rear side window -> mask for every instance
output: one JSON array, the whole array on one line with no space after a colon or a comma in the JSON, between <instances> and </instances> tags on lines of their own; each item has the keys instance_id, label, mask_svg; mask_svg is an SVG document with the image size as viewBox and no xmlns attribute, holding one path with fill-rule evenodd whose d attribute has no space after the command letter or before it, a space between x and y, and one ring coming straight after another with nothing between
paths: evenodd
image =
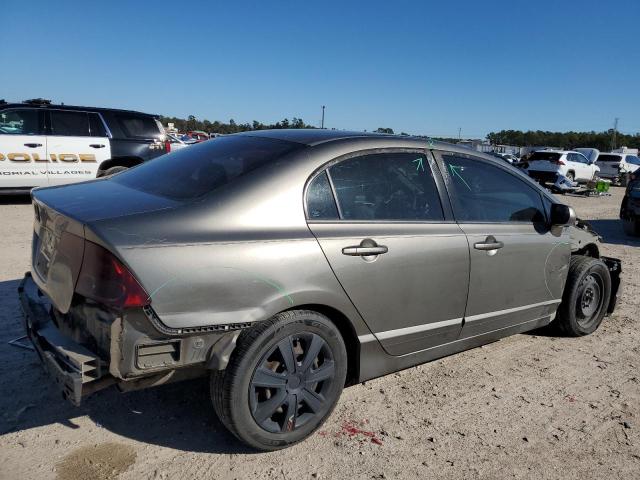
<instances>
[{"instance_id":1,"label":"rear side window","mask_svg":"<svg viewBox=\"0 0 640 480\"><path fill-rule=\"evenodd\" d=\"M117 114L116 117L117 121L127 137L133 138L150 139L157 138L162 134L156 121L153 117L140 115Z\"/></svg>"},{"instance_id":2,"label":"rear side window","mask_svg":"<svg viewBox=\"0 0 640 480\"><path fill-rule=\"evenodd\" d=\"M61 136L89 136L89 122L87 113L83 112L65 111L53 110L50 112L51 118L51 131L52 135Z\"/></svg>"},{"instance_id":3,"label":"rear side window","mask_svg":"<svg viewBox=\"0 0 640 480\"><path fill-rule=\"evenodd\" d=\"M307 215L310 220L337 220L339 217L333 194L327 175L326 171L316 176L310 183L307 189Z\"/></svg>"},{"instance_id":4,"label":"rear side window","mask_svg":"<svg viewBox=\"0 0 640 480\"><path fill-rule=\"evenodd\" d=\"M466 155L450 153L443 153L442 157L448 179L448 185L456 219L462 222L497 223L510 222L518 222L537 223L545 221L544 209L540 192L522 180L500 168Z\"/></svg>"},{"instance_id":5,"label":"rear side window","mask_svg":"<svg viewBox=\"0 0 640 480\"><path fill-rule=\"evenodd\" d=\"M89 117L90 135L93 137L105 137L107 136L104 125L101 119L98 114L94 113L88 113Z\"/></svg>"},{"instance_id":6,"label":"rear side window","mask_svg":"<svg viewBox=\"0 0 640 480\"><path fill-rule=\"evenodd\" d=\"M256 170L288 153L304 148L301 144L272 139L243 136L227 136L208 142L203 142L160 157L119 174L110 180L135 189L153 194L178 200L193 199L207 194L230 183L235 179Z\"/></svg>"},{"instance_id":7,"label":"rear side window","mask_svg":"<svg viewBox=\"0 0 640 480\"><path fill-rule=\"evenodd\" d=\"M640 158L639 158L636 156L627 156L626 158L626 162L630 164L636 165L640 165Z\"/></svg>"},{"instance_id":8,"label":"rear side window","mask_svg":"<svg viewBox=\"0 0 640 480\"><path fill-rule=\"evenodd\" d=\"M342 220L439 221L444 219L443 212L436 185L429 165L425 156L418 153L382 153L353 157L336 164L328 169L335 191Z\"/></svg>"},{"instance_id":9,"label":"rear side window","mask_svg":"<svg viewBox=\"0 0 640 480\"><path fill-rule=\"evenodd\" d=\"M38 111L33 109L16 109L14 110L4 110L0 112L0 134L27 135L37 135L39 132Z\"/></svg>"}]
</instances>

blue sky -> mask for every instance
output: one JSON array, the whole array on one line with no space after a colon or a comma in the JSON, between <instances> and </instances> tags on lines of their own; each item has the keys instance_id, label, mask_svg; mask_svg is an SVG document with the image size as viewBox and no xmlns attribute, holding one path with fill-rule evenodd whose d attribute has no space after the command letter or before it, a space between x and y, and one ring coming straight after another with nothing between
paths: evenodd
<instances>
[{"instance_id":1,"label":"blue sky","mask_svg":"<svg viewBox=\"0 0 640 480\"><path fill-rule=\"evenodd\" d=\"M1 2L0 15L3 19L0 46L0 97L11 101L40 96L64 103L128 108L168 115L225 120L270 122L297 116L309 123L319 124L321 105L326 105L326 126L342 129L371 130L382 126L414 134L454 136L461 127L463 137L478 137L499 129L606 130L617 116L622 132L640 132L640 1L631 1L384 1L337 1L185 2L143 1L59 2L29 0Z\"/></svg>"}]
</instances>

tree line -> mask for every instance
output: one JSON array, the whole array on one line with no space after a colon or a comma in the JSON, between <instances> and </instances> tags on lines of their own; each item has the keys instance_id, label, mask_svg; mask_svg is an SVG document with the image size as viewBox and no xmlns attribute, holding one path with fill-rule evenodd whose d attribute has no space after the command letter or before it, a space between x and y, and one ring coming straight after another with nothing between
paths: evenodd
<instances>
[{"instance_id":1,"label":"tree line","mask_svg":"<svg viewBox=\"0 0 640 480\"><path fill-rule=\"evenodd\" d=\"M499 144L521 146L543 146L558 147L567 149L571 149L579 147L589 147L596 148L601 151L608 151L613 148L614 130L610 130L599 132L592 131L588 132L555 132L536 130L538 131L501 130L503 131L489 133L486 138L491 144L495 145ZM633 148L640 148L640 133L630 135L617 132L615 135L615 148L622 146Z\"/></svg>"},{"instance_id":2,"label":"tree line","mask_svg":"<svg viewBox=\"0 0 640 480\"><path fill-rule=\"evenodd\" d=\"M182 132L198 130L213 133L230 134L253 130L274 129L303 128L315 128L314 126L307 124L300 118L294 117L291 121L287 118L272 124L265 124L255 120L250 123L237 123L231 118L228 123L218 121L198 120L194 115L189 115L187 119L171 117L160 116L159 120L165 125L172 122L177 130Z\"/></svg>"},{"instance_id":3,"label":"tree line","mask_svg":"<svg viewBox=\"0 0 640 480\"><path fill-rule=\"evenodd\" d=\"M570 149L578 147L592 147L604 151L609 151L612 147L614 135L614 131L611 129L601 132L592 131L588 132L555 132L538 130L534 131L504 130L489 133L486 138L492 145L539 146L546 146ZM303 119L295 117L291 120L286 118L275 123L267 124L255 120L249 123L237 123L231 118L227 123L219 121L199 120L193 115L189 115L187 119L161 116L160 120L165 125L172 122L179 131L187 131L200 130L210 133L232 134L245 131L269 129L310 128L316 128L315 126L305 123ZM615 147L626 146L630 148L640 148L640 132L632 135L616 132L615 137ZM381 127L373 131L380 133L394 134L394 129L386 127ZM458 143L456 138L439 138L433 137L434 140L446 141L452 143ZM403 131L400 135L407 135Z\"/></svg>"}]
</instances>

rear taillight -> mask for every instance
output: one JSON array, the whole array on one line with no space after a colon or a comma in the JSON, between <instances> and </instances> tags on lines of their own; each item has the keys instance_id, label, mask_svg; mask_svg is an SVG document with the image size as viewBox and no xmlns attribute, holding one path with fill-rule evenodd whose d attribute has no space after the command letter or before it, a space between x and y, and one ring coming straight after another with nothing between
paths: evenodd
<instances>
[{"instance_id":1,"label":"rear taillight","mask_svg":"<svg viewBox=\"0 0 640 480\"><path fill-rule=\"evenodd\" d=\"M165 143L165 149L166 153L169 153L171 150L171 144L169 140L166 140Z\"/></svg>"},{"instance_id":2,"label":"rear taillight","mask_svg":"<svg viewBox=\"0 0 640 480\"><path fill-rule=\"evenodd\" d=\"M96 301L107 306L121 310L125 308L146 306L150 304L149 296L125 266L112 254L101 246L85 241L85 247L82 265L75 291L79 294Z\"/></svg>"},{"instance_id":3,"label":"rear taillight","mask_svg":"<svg viewBox=\"0 0 640 480\"><path fill-rule=\"evenodd\" d=\"M554 162L558 165L564 166L565 165L566 165L564 161L560 160L556 160L558 161Z\"/></svg>"}]
</instances>

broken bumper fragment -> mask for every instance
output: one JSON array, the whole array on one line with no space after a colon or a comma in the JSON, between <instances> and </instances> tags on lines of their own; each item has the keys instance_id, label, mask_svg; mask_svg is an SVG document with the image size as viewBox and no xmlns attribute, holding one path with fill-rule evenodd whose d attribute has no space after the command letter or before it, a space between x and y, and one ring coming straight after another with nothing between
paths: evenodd
<instances>
[{"instance_id":1,"label":"broken bumper fragment","mask_svg":"<svg viewBox=\"0 0 640 480\"><path fill-rule=\"evenodd\" d=\"M45 369L62 389L63 396L75 405L79 405L82 397L114 383L115 379L109 375L104 361L95 354L62 334L52 320L51 311L51 305L47 298L40 293L30 274L27 272L18 289L24 315L24 326L28 337L32 343Z\"/></svg>"}]
</instances>

